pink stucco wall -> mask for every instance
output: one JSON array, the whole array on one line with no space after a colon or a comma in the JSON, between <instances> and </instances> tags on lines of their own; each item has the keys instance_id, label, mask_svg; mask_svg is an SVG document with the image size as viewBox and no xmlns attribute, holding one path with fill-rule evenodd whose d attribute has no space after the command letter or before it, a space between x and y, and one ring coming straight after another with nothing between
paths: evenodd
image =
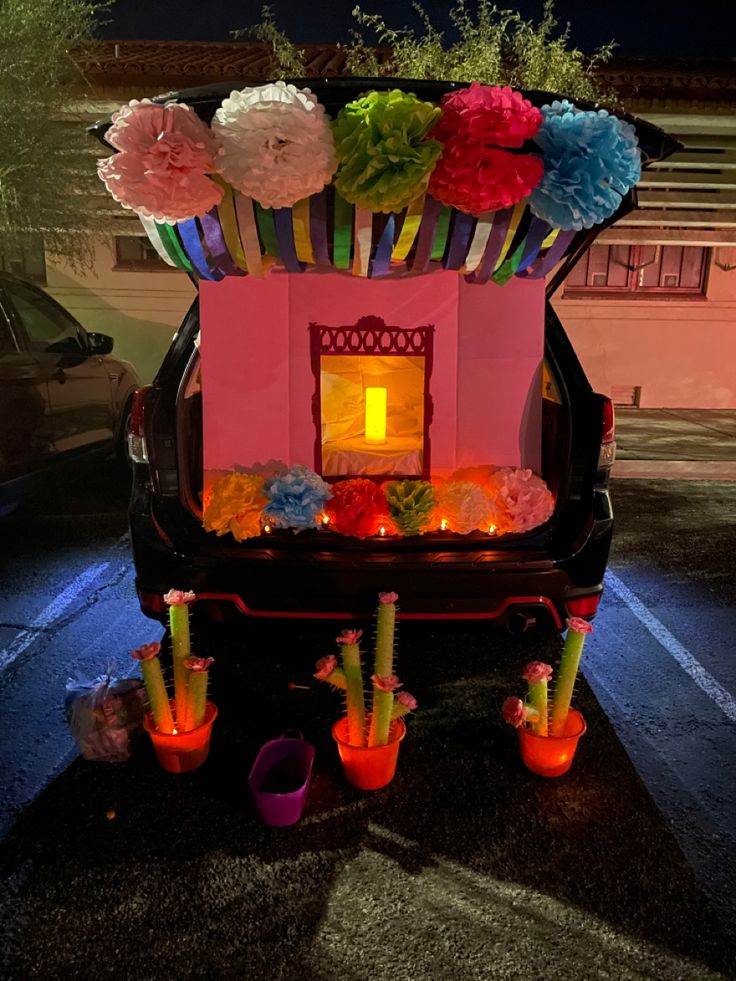
<instances>
[{"instance_id":1,"label":"pink stucco wall","mask_svg":"<svg viewBox=\"0 0 736 981\"><path fill-rule=\"evenodd\" d=\"M553 304L594 388L603 394L610 395L614 386L641 386L641 407L698 408L736 408L736 270L724 273L713 262L709 272L705 299L682 300L592 299L581 300L563 299L563 289L558 291ZM723 262L736 263L736 249L723 250Z\"/></svg>"}]
</instances>

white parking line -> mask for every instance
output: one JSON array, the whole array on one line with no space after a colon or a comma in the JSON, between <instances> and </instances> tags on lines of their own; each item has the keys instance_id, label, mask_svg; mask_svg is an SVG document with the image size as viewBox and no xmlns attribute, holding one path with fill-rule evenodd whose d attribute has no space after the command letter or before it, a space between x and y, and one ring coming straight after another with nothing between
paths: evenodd
<instances>
[{"instance_id":1,"label":"white parking line","mask_svg":"<svg viewBox=\"0 0 736 981\"><path fill-rule=\"evenodd\" d=\"M732 722L736 722L736 700L700 663L670 632L661 622L645 605L610 569L605 575L605 584L628 606L631 611L657 641L673 658L703 692L716 703L721 710Z\"/></svg>"},{"instance_id":2,"label":"white parking line","mask_svg":"<svg viewBox=\"0 0 736 981\"><path fill-rule=\"evenodd\" d=\"M31 645L38 636L39 632L51 624L64 610L68 608L85 588L109 567L110 563L107 562L89 567L81 573L33 620L28 628L20 631L9 645L0 651L0 672L4 670L21 654Z\"/></svg>"}]
</instances>

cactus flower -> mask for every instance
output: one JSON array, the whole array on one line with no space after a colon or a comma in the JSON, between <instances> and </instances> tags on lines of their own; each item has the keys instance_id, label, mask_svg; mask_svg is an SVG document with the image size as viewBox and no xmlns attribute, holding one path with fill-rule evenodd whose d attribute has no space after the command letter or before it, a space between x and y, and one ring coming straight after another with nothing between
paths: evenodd
<instances>
[{"instance_id":1,"label":"cactus flower","mask_svg":"<svg viewBox=\"0 0 736 981\"><path fill-rule=\"evenodd\" d=\"M515 728L519 728L525 721L526 715L523 702L518 697L512 696L508 696L505 700L502 706L502 714L504 721Z\"/></svg>"},{"instance_id":2,"label":"cactus flower","mask_svg":"<svg viewBox=\"0 0 736 981\"><path fill-rule=\"evenodd\" d=\"M396 694L397 701L412 711L416 709L418 705L416 698L407 691L401 691Z\"/></svg>"},{"instance_id":3,"label":"cactus flower","mask_svg":"<svg viewBox=\"0 0 736 981\"><path fill-rule=\"evenodd\" d=\"M551 665L538 661L532 661L527 664L522 673L522 678L527 681L530 685L542 682L548 682L552 679L553 670Z\"/></svg>"},{"instance_id":4,"label":"cactus flower","mask_svg":"<svg viewBox=\"0 0 736 981\"><path fill-rule=\"evenodd\" d=\"M140 648L131 651L131 656L136 660L141 662L150 660L160 654L161 648L161 644L157 642L147 644L143 644Z\"/></svg>"},{"instance_id":5,"label":"cactus flower","mask_svg":"<svg viewBox=\"0 0 736 981\"><path fill-rule=\"evenodd\" d=\"M356 630L344 629L339 637L336 638L337 643L342 644L357 644L363 635L363 630Z\"/></svg>"},{"instance_id":6,"label":"cactus flower","mask_svg":"<svg viewBox=\"0 0 736 981\"><path fill-rule=\"evenodd\" d=\"M569 629L582 634L590 634L593 630L592 624L582 618L576 617L571 617L566 620L566 624Z\"/></svg>"},{"instance_id":7,"label":"cactus flower","mask_svg":"<svg viewBox=\"0 0 736 981\"><path fill-rule=\"evenodd\" d=\"M396 675L381 676L374 674L371 678L376 688L383 692L392 693L402 686L402 684Z\"/></svg>"},{"instance_id":8,"label":"cactus flower","mask_svg":"<svg viewBox=\"0 0 736 981\"><path fill-rule=\"evenodd\" d=\"M394 592L383 592L379 593L379 602L383 604L389 604L398 602L398 594Z\"/></svg>"},{"instance_id":9,"label":"cactus flower","mask_svg":"<svg viewBox=\"0 0 736 981\"><path fill-rule=\"evenodd\" d=\"M331 673L337 668L338 664L337 657L334 655L328 655L319 659L316 664L317 671L314 673L314 677L320 680L324 680L328 678Z\"/></svg>"},{"instance_id":10,"label":"cactus flower","mask_svg":"<svg viewBox=\"0 0 736 981\"><path fill-rule=\"evenodd\" d=\"M213 657L203 658L193 656L183 661L184 667L194 672L206 672L214 661Z\"/></svg>"},{"instance_id":11,"label":"cactus flower","mask_svg":"<svg viewBox=\"0 0 736 981\"><path fill-rule=\"evenodd\" d=\"M177 606L189 604L194 601L196 597L194 591L186 591L171 589L163 597L165 603L170 606Z\"/></svg>"}]
</instances>

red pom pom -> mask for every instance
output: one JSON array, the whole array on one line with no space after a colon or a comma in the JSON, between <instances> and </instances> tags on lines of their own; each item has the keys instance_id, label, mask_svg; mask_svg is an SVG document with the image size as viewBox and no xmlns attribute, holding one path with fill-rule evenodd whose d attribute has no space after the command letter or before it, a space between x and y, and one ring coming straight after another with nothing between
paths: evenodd
<instances>
[{"instance_id":1,"label":"red pom pom","mask_svg":"<svg viewBox=\"0 0 736 981\"><path fill-rule=\"evenodd\" d=\"M443 112L431 135L444 142L455 136L461 136L487 145L518 148L537 133L543 121L543 114L518 92L508 87L488 86L475 82L469 87L448 93L442 98L441 105Z\"/></svg>"},{"instance_id":2,"label":"red pom pom","mask_svg":"<svg viewBox=\"0 0 736 981\"><path fill-rule=\"evenodd\" d=\"M325 511L329 518L329 527L338 533L362 539L378 535L381 524L388 529L388 505L382 489L373 482L364 478L353 478L334 485L334 495L326 504Z\"/></svg>"},{"instance_id":3,"label":"red pom pom","mask_svg":"<svg viewBox=\"0 0 736 981\"><path fill-rule=\"evenodd\" d=\"M459 136L454 136L445 141L443 153L430 178L429 191L441 203L476 216L488 211L495 211L510 207L529 195L543 177L543 164L541 158L530 154L514 154L504 150L486 147L482 143Z\"/></svg>"}]
</instances>

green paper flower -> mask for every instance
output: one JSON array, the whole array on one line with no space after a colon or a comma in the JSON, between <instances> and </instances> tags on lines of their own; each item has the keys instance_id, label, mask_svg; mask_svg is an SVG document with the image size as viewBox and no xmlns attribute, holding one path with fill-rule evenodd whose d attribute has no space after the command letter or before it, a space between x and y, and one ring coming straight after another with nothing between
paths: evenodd
<instances>
[{"instance_id":1,"label":"green paper flower","mask_svg":"<svg viewBox=\"0 0 736 981\"><path fill-rule=\"evenodd\" d=\"M339 113L333 124L336 149L340 165L334 183L338 191L349 203L378 212L399 212L426 189L429 177L442 150L442 144L435 140L424 138L441 114L441 109L419 99L412 94L394 90L387 92L372 92L345 106Z\"/></svg>"},{"instance_id":2,"label":"green paper flower","mask_svg":"<svg viewBox=\"0 0 736 981\"><path fill-rule=\"evenodd\" d=\"M406 536L418 535L423 533L429 525L436 504L435 489L429 482L417 480L407 480L389 484L385 490L391 517L399 530Z\"/></svg>"}]
</instances>

